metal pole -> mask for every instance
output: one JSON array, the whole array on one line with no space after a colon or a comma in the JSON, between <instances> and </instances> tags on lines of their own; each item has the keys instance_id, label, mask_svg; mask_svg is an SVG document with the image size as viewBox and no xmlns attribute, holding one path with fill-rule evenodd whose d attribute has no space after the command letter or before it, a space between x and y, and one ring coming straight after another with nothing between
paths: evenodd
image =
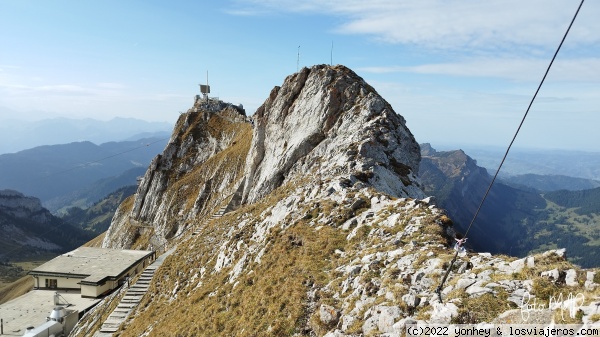
<instances>
[{"instance_id":1,"label":"metal pole","mask_svg":"<svg viewBox=\"0 0 600 337\"><path fill-rule=\"evenodd\" d=\"M331 46L330 61L330 66L332 66L332 65L333 61L332 63L333 48L333 42L332 40Z\"/></svg>"},{"instance_id":2,"label":"metal pole","mask_svg":"<svg viewBox=\"0 0 600 337\"><path fill-rule=\"evenodd\" d=\"M4 334L3 329L3 319L0 319L0 334L2 335Z\"/></svg>"}]
</instances>

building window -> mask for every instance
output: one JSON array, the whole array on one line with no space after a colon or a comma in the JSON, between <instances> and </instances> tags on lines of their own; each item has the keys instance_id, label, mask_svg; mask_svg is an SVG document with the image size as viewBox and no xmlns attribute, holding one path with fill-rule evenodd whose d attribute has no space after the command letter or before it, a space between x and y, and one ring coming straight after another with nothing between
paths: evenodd
<instances>
[{"instance_id":1,"label":"building window","mask_svg":"<svg viewBox=\"0 0 600 337\"><path fill-rule=\"evenodd\" d=\"M52 289L56 289L57 287L57 279L47 279L45 280L46 284L46 288Z\"/></svg>"}]
</instances>

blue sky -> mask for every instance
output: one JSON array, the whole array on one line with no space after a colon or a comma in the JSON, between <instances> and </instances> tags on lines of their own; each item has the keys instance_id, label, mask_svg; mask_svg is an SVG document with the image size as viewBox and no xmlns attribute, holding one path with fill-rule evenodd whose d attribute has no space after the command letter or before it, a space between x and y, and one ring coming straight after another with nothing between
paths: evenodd
<instances>
[{"instance_id":1,"label":"blue sky","mask_svg":"<svg viewBox=\"0 0 600 337\"><path fill-rule=\"evenodd\" d=\"M430 142L438 148L466 145L507 146L535 90L579 3L565 0L504 0L476 1L470 0L372 1L338 0L326 1L250 0L228 1L57 1L1 0L0 8L0 120L11 118L34 120L59 116L108 120L116 116L175 123L180 111L188 110L208 70L212 95L233 103L242 103L250 114L266 99L273 86L280 85L286 76L296 71L299 45L301 67L330 62L333 43L333 63L347 65L370 83L407 121L408 126L419 142ZM580 149L600 152L600 23L596 18L600 10L600 2L587 0L583 7L515 144L519 147Z\"/></svg>"}]
</instances>

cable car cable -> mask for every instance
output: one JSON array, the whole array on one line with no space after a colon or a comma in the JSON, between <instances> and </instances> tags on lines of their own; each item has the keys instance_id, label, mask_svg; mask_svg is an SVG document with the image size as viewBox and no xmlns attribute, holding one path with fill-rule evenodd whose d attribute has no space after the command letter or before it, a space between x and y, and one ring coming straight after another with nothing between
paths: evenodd
<instances>
[{"instance_id":1,"label":"cable car cable","mask_svg":"<svg viewBox=\"0 0 600 337\"><path fill-rule=\"evenodd\" d=\"M487 189L463 237L466 238L468 233L476 219L484 202L488 195L497 177L520 130L547 76L557 55L561 48L578 14L585 0L581 0L581 1L563 37L550 62L546 70L544 75L537 88L512 139ZM441 293L442 288L459 254L461 245L457 245L456 252L438 287L435 289L439 297L441 303L442 302Z\"/></svg>"}]
</instances>

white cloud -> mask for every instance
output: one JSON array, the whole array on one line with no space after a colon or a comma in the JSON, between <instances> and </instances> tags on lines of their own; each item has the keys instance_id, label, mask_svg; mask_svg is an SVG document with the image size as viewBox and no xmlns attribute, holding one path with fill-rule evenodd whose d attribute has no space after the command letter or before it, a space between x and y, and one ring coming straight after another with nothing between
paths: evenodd
<instances>
[{"instance_id":1,"label":"white cloud","mask_svg":"<svg viewBox=\"0 0 600 337\"><path fill-rule=\"evenodd\" d=\"M469 1L459 0L427 0L413 1L379 0L369 1L359 0L332 0L328 1L310 0L303 1L281 0L247 0L237 2L240 11L263 10L286 12L305 12L340 16L346 20L335 29L338 33L353 34L366 34L386 42L421 46L438 49L457 49L468 48L488 50L501 49L517 46L532 46L538 48L554 48L558 43L576 10L578 2L555 0L532 0L528 1L514 0ZM595 18L595 13L600 12L600 2L591 2L583 5L581 13L569 37L571 43L593 44L600 41L600 21Z\"/></svg>"},{"instance_id":2,"label":"white cloud","mask_svg":"<svg viewBox=\"0 0 600 337\"><path fill-rule=\"evenodd\" d=\"M443 63L436 63L413 66L364 67L357 70L372 73L387 73L402 72L435 75L443 75L467 77L482 77L499 78L516 81L529 81L541 79L549 63L549 59L535 59L482 58ZM554 63L549 74L554 81L563 81L600 82L600 58L566 59L558 58Z\"/></svg>"},{"instance_id":3,"label":"white cloud","mask_svg":"<svg viewBox=\"0 0 600 337\"><path fill-rule=\"evenodd\" d=\"M57 94L90 94L93 92L90 90L82 87L78 85L64 84L59 84L55 85L47 85L36 87L31 87L28 89L35 91L39 91Z\"/></svg>"}]
</instances>

